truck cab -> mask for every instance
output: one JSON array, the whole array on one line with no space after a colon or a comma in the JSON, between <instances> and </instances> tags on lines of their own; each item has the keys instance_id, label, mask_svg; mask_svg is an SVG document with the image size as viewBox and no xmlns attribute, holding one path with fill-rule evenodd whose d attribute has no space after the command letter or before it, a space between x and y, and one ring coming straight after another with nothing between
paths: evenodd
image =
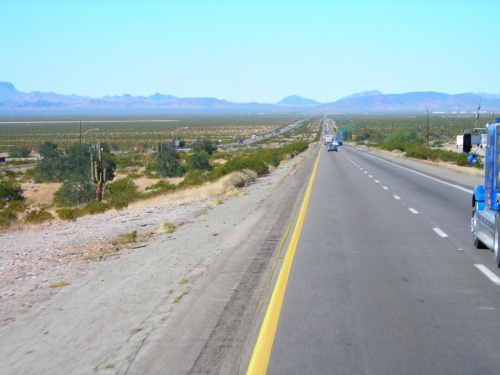
<instances>
[{"instance_id":1,"label":"truck cab","mask_svg":"<svg viewBox=\"0 0 500 375\"><path fill-rule=\"evenodd\" d=\"M472 199L473 211L472 209L471 230L474 244L476 248L489 248L494 252L496 267L500 267L500 123L496 123L487 125L487 145L485 149L484 174L484 184L475 187Z\"/></svg>"}]
</instances>

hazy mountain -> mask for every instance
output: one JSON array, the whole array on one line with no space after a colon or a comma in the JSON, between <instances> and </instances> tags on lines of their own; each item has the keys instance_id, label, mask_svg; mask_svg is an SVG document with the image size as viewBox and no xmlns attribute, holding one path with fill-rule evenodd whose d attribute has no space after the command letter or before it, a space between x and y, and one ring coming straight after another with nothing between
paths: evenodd
<instances>
[{"instance_id":1,"label":"hazy mountain","mask_svg":"<svg viewBox=\"0 0 500 375\"><path fill-rule=\"evenodd\" d=\"M286 97L275 105L284 106L294 106L298 107L303 106L316 106L322 103L320 103L314 100L310 99L303 98L297 95L292 95Z\"/></svg>"},{"instance_id":2,"label":"hazy mountain","mask_svg":"<svg viewBox=\"0 0 500 375\"><path fill-rule=\"evenodd\" d=\"M63 95L38 91L26 93L17 90L11 82L0 82L0 112L57 111L100 111L124 111L128 113L136 111L182 111L281 112L303 111L350 113L380 113L425 112L428 108L429 112L475 111L477 104L481 102L482 110L489 112L500 112L500 95L467 93L453 95L436 92L415 92L399 94L383 94L378 91L368 91L351 95L334 102L322 104L314 100L303 98L297 95L288 96L276 104L252 103L236 103L215 98L183 98L157 93L150 96L133 96L129 94L118 96L107 96L96 98L74 95Z\"/></svg>"},{"instance_id":3,"label":"hazy mountain","mask_svg":"<svg viewBox=\"0 0 500 375\"><path fill-rule=\"evenodd\" d=\"M365 91L360 93L356 93L346 97L345 97L340 100L346 100L355 99L363 97L374 96L383 95L380 91L374 90L370 91Z\"/></svg>"},{"instance_id":4,"label":"hazy mountain","mask_svg":"<svg viewBox=\"0 0 500 375\"><path fill-rule=\"evenodd\" d=\"M353 113L374 112L386 113L397 112L425 112L427 109L432 112L474 111L480 102L483 110L490 112L500 109L500 100L470 93L453 95L435 92L412 92L401 94L383 94L352 96L341 99L335 102L322 105L318 107L319 110L327 112L349 112Z\"/></svg>"}]
</instances>

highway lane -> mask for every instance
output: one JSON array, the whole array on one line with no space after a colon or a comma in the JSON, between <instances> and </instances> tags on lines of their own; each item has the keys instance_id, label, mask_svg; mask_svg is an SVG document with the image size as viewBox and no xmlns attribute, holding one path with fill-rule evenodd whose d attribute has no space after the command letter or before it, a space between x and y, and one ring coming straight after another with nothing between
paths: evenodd
<instances>
[{"instance_id":1,"label":"highway lane","mask_svg":"<svg viewBox=\"0 0 500 375\"><path fill-rule=\"evenodd\" d=\"M476 262L484 263L500 276L492 263L492 252L473 249L472 238L470 231L470 218L472 210L472 194L474 185L483 181L479 179L473 179L473 184L464 180L463 175L457 174L457 178L453 181L437 174L435 169L433 174L402 166L397 167L394 163L380 158L369 153L361 152L349 147L344 147L345 155L355 167L362 171L368 177L373 176L372 180L377 183L377 181L387 188L387 192L400 198L401 203L416 211L422 220L426 221L434 228L438 228L448 235L450 240L454 243L458 251L463 251L465 255ZM442 174L443 170L437 172Z\"/></svg>"},{"instance_id":2,"label":"highway lane","mask_svg":"<svg viewBox=\"0 0 500 375\"><path fill-rule=\"evenodd\" d=\"M500 363L500 286L489 280L474 264L482 263L497 277L500 273L492 266L492 253L473 249L470 234L470 194L466 188L454 187L402 169L347 147L340 147L338 153L328 153L323 149L307 212L290 275L268 368L268 374L480 374L497 374Z\"/></svg>"}]
</instances>

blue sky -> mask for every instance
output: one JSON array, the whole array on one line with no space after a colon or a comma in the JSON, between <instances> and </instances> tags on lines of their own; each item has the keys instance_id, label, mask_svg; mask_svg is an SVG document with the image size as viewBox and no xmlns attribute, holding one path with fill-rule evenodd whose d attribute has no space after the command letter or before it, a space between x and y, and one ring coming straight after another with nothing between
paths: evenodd
<instances>
[{"instance_id":1,"label":"blue sky","mask_svg":"<svg viewBox=\"0 0 500 375\"><path fill-rule=\"evenodd\" d=\"M500 33L498 29L500 0L349 0L345 1L245 0L112 0L0 0L0 81L12 82L20 92L43 91L96 97L127 94L148 96L158 92L183 97L213 97L238 102L278 102L285 96L294 94L324 102L334 101L351 94L369 90L379 90L386 94L419 91L436 91L454 94L467 92L500 94Z\"/></svg>"}]
</instances>

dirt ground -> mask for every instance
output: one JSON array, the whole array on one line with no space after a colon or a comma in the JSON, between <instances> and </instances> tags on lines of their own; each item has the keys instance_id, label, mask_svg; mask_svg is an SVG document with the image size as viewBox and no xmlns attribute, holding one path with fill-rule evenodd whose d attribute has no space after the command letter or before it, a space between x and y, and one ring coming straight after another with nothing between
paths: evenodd
<instances>
[{"instance_id":1,"label":"dirt ground","mask_svg":"<svg viewBox=\"0 0 500 375\"><path fill-rule=\"evenodd\" d=\"M242 190L235 187L236 181L249 183L257 178L255 172L237 172L213 183L131 203L127 208L120 210L111 210L102 214L81 217L74 221L64 221L58 218L54 207L49 210L54 216L53 220L40 225L21 224L12 226L0 236L0 325L9 321L19 312L45 299L74 277L89 270L93 262L105 260L125 249L137 247L154 235L183 224L193 217L215 205L221 200L242 194ZM61 185L56 183L46 184L27 183L22 185L24 195L31 205L51 204L54 194ZM134 180L140 192L159 180L141 178ZM170 183L179 183L183 178L169 179Z\"/></svg>"}]
</instances>

